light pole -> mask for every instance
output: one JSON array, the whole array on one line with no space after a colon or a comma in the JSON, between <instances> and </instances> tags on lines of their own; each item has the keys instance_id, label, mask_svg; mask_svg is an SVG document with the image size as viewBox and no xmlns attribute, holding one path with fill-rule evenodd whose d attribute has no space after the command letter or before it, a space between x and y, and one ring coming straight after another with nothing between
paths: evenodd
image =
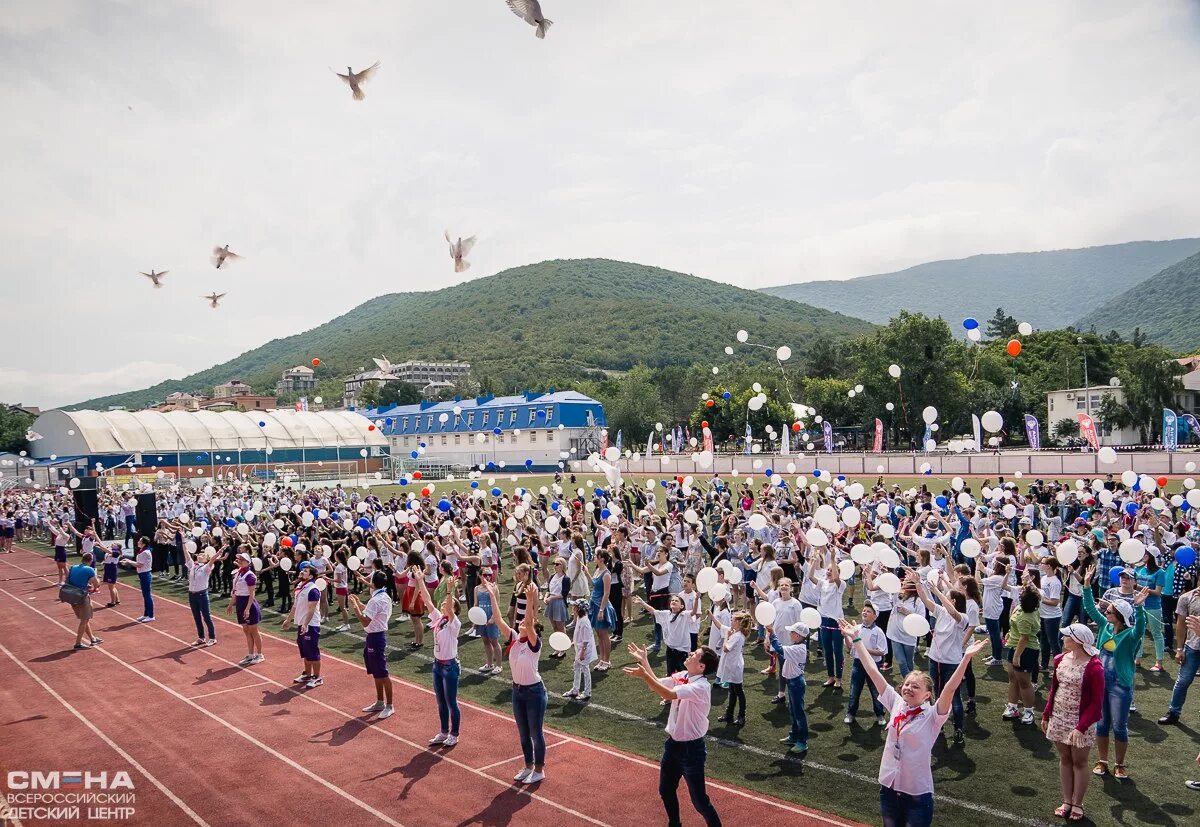
<instances>
[{"instance_id":1,"label":"light pole","mask_svg":"<svg viewBox=\"0 0 1200 827\"><path fill-rule=\"evenodd\" d=\"M1083 359L1084 371L1085 410L1089 418L1091 414L1090 407L1090 394L1088 391L1089 385L1086 347L1084 345L1084 338L1080 335L1076 341L1081 347Z\"/></svg>"}]
</instances>

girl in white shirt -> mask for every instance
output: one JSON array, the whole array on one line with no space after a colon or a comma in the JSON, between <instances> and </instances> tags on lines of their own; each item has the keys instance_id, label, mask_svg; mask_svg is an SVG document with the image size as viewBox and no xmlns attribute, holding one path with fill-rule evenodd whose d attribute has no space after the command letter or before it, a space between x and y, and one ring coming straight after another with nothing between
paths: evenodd
<instances>
[{"instance_id":1,"label":"girl in white shirt","mask_svg":"<svg viewBox=\"0 0 1200 827\"><path fill-rule=\"evenodd\" d=\"M527 608L518 632L508 625L499 610L499 598L495 584L490 582L485 584L492 601L492 622L496 624L502 638L508 642L510 667L513 683L512 703L525 765L513 779L519 783L535 784L544 780L545 751L544 718L547 705L547 693L538 669L542 638L541 624L537 621L539 592L537 585L531 582L526 584L524 594Z\"/></svg>"},{"instance_id":2,"label":"girl in white shirt","mask_svg":"<svg viewBox=\"0 0 1200 827\"><path fill-rule=\"evenodd\" d=\"M898 692L891 687L870 656L858 625L842 620L841 630L845 639L854 649L879 695L879 702L892 712L879 772L881 811L884 823L917 827L927 827L933 823L933 788L931 751L942 727L951 710L951 695L956 692L966 668L972 657L984 648L986 641L978 640L967 647L957 668L948 678L934 706L933 682L927 674L915 671L908 674Z\"/></svg>"},{"instance_id":3,"label":"girl in white shirt","mask_svg":"<svg viewBox=\"0 0 1200 827\"><path fill-rule=\"evenodd\" d=\"M729 694L726 712L717 719L726 723L734 723L740 727L745 725L745 716L746 700L743 686L744 678L744 646L747 635L752 626L752 619L748 612L740 612L733 617L721 648L717 674L717 678L729 686ZM738 711L736 719L734 715L736 705Z\"/></svg>"},{"instance_id":4,"label":"girl in white shirt","mask_svg":"<svg viewBox=\"0 0 1200 827\"><path fill-rule=\"evenodd\" d=\"M729 608L728 597L721 600L712 602L710 609L710 615L711 621L709 631L708 647L717 653L722 653L726 627L730 625L732 616ZM722 687L727 688L722 681Z\"/></svg>"},{"instance_id":5,"label":"girl in white shirt","mask_svg":"<svg viewBox=\"0 0 1200 827\"><path fill-rule=\"evenodd\" d=\"M1049 666L1053 657L1061 653L1062 647L1060 632L1063 610L1063 585L1059 575L1061 567L1056 557L1048 556L1039 561L1041 574L1039 591L1040 599L1039 613L1041 626L1040 633L1040 665L1043 672L1049 672Z\"/></svg>"},{"instance_id":6,"label":"girl in white shirt","mask_svg":"<svg viewBox=\"0 0 1200 827\"><path fill-rule=\"evenodd\" d=\"M960 592L952 590L948 596L938 589L938 577L930 581L927 586L911 572L910 577L932 620L932 640L928 652L928 659L935 692L942 696L946 695L946 684L963 658L964 640L971 630L966 617L966 597ZM951 695L954 724L954 743L959 744L963 743L964 708L957 686ZM959 671L960 679L965 670L965 666ZM937 603L932 599L930 592L937 598Z\"/></svg>"},{"instance_id":7,"label":"girl in white shirt","mask_svg":"<svg viewBox=\"0 0 1200 827\"><path fill-rule=\"evenodd\" d=\"M591 665L597 658L597 648L595 638L589 617L590 601L580 600L574 603L575 626L573 632L573 643L575 654L573 665L573 681L571 689L563 693L563 697L583 701L590 699L592 691Z\"/></svg>"},{"instance_id":8,"label":"girl in white shirt","mask_svg":"<svg viewBox=\"0 0 1200 827\"><path fill-rule=\"evenodd\" d=\"M843 617L843 597L846 586L840 575L839 567L834 556L830 554L830 562L824 580L818 580L820 595L818 607L821 616L820 641L828 676L823 686L838 688L842 688L842 680L844 649L838 630L838 623Z\"/></svg>"},{"instance_id":9,"label":"girl in white shirt","mask_svg":"<svg viewBox=\"0 0 1200 827\"><path fill-rule=\"evenodd\" d=\"M915 651L917 640L904 629L903 620L910 614L925 615L925 609L917 597L915 588L909 583L903 583L901 592L896 597L895 604L886 631L887 638L892 644L891 648L901 679L913 670Z\"/></svg>"}]
</instances>

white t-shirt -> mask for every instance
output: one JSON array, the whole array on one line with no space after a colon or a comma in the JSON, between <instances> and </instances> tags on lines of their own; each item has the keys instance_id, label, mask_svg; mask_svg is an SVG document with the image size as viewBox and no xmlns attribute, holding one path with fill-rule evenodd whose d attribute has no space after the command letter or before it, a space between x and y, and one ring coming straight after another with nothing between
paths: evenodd
<instances>
[{"instance_id":1,"label":"white t-shirt","mask_svg":"<svg viewBox=\"0 0 1200 827\"><path fill-rule=\"evenodd\" d=\"M436 609L431 609L429 615L432 623L434 634L434 656L436 660L456 660L458 651L458 635L461 628L461 622L459 618L453 615L446 617L446 622L442 623L444 616Z\"/></svg>"},{"instance_id":2,"label":"white t-shirt","mask_svg":"<svg viewBox=\"0 0 1200 827\"><path fill-rule=\"evenodd\" d=\"M926 612L923 604L915 596L902 600L898 600L889 618L886 635L889 640L903 645L912 646L916 645L916 638L905 631L903 627L903 621L906 616L898 610L902 607L912 613L916 613L924 616Z\"/></svg>"},{"instance_id":3,"label":"white t-shirt","mask_svg":"<svg viewBox=\"0 0 1200 827\"><path fill-rule=\"evenodd\" d=\"M870 627L860 626L860 632L861 642L865 644L867 649L879 651L886 654L887 650L887 640L885 632L877 624ZM871 655L876 664L881 662L883 655ZM855 646L853 650L855 657L859 657L858 648Z\"/></svg>"},{"instance_id":4,"label":"white t-shirt","mask_svg":"<svg viewBox=\"0 0 1200 827\"><path fill-rule=\"evenodd\" d=\"M690 623L685 612L677 614L668 609L654 611L655 620L663 628L663 637L667 648L685 652L689 652L691 643L690 636Z\"/></svg>"},{"instance_id":5,"label":"white t-shirt","mask_svg":"<svg viewBox=\"0 0 1200 827\"><path fill-rule=\"evenodd\" d=\"M890 685L877 698L882 705L891 711L878 779L882 786L914 796L932 793L934 789L931 768L931 749L950 713L941 716L931 704L923 707L921 713L906 720L899 730L895 720L906 713L908 705Z\"/></svg>"},{"instance_id":6,"label":"white t-shirt","mask_svg":"<svg viewBox=\"0 0 1200 827\"><path fill-rule=\"evenodd\" d=\"M1045 599L1055 599L1059 601L1058 605L1048 605L1044 601L1040 603L1039 612L1041 618L1061 618L1063 613L1062 603L1063 593L1062 581L1057 577L1052 576L1041 579L1041 588Z\"/></svg>"},{"instance_id":7,"label":"white t-shirt","mask_svg":"<svg viewBox=\"0 0 1200 827\"><path fill-rule=\"evenodd\" d=\"M733 630L729 635L721 650L717 674L719 680L735 684L743 683L744 677L744 651L745 637L741 631Z\"/></svg>"},{"instance_id":8,"label":"white t-shirt","mask_svg":"<svg viewBox=\"0 0 1200 827\"><path fill-rule=\"evenodd\" d=\"M539 664L541 644L541 638L538 639L537 648L532 648L526 640L516 638L519 633L514 630L509 642L516 641L510 646L509 653L510 668L513 683L522 686L537 684L542 682L539 671Z\"/></svg>"},{"instance_id":9,"label":"white t-shirt","mask_svg":"<svg viewBox=\"0 0 1200 827\"><path fill-rule=\"evenodd\" d=\"M820 597L818 605L818 610L823 618L843 619L843 596L846 586L845 581L839 579L836 583L828 580L819 583L820 589Z\"/></svg>"},{"instance_id":10,"label":"white t-shirt","mask_svg":"<svg viewBox=\"0 0 1200 827\"><path fill-rule=\"evenodd\" d=\"M374 591L364 608L363 614L370 621L365 629L365 633L386 632L391 615L393 604L384 587Z\"/></svg>"},{"instance_id":11,"label":"white t-shirt","mask_svg":"<svg viewBox=\"0 0 1200 827\"><path fill-rule=\"evenodd\" d=\"M686 672L681 672L660 680L662 686L674 689L678 698L671 702L666 731L667 735L673 740L681 742L693 741L704 737L708 730L711 705L711 685L705 676L688 676Z\"/></svg>"},{"instance_id":12,"label":"white t-shirt","mask_svg":"<svg viewBox=\"0 0 1200 827\"><path fill-rule=\"evenodd\" d=\"M933 638L927 654L930 660L943 664L952 664L956 666L962 659L964 652L963 639L968 627L968 619L962 614L957 622L946 608L939 605L934 613Z\"/></svg>"}]
</instances>

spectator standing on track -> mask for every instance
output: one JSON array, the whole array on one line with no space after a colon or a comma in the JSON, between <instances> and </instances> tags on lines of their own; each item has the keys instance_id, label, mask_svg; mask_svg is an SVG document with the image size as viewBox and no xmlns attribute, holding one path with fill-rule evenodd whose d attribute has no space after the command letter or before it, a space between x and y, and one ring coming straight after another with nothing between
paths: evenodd
<instances>
[{"instance_id":1,"label":"spectator standing on track","mask_svg":"<svg viewBox=\"0 0 1200 827\"><path fill-rule=\"evenodd\" d=\"M128 547L133 547L136 536L136 501L131 493L125 492L120 506L125 528L124 545Z\"/></svg>"},{"instance_id":2,"label":"spectator standing on track","mask_svg":"<svg viewBox=\"0 0 1200 827\"><path fill-rule=\"evenodd\" d=\"M494 582L486 584L492 603L492 620L507 643L513 683L512 705L521 743L525 765L513 779L520 783L536 784L545 779L544 769L545 757L544 718L547 702L547 692L538 670L541 647L542 626L537 619L538 586L531 582L525 586L526 611L519 630L512 629L498 611L499 601Z\"/></svg>"},{"instance_id":3,"label":"spectator standing on track","mask_svg":"<svg viewBox=\"0 0 1200 827\"><path fill-rule=\"evenodd\" d=\"M135 556L135 563L144 605L143 615L135 620L142 623L152 622L154 618L154 605L152 591L152 579L153 555L149 541L144 537L137 537L137 552Z\"/></svg>"},{"instance_id":4,"label":"spectator standing on track","mask_svg":"<svg viewBox=\"0 0 1200 827\"><path fill-rule=\"evenodd\" d=\"M261 634L258 627L261 617L261 610L254 596L257 579L252 567L248 546L242 545L236 556L237 570L233 575L232 582L233 599L227 608L227 613L236 613L237 622L243 629L248 651L246 656L239 662L239 666L248 666L263 662Z\"/></svg>"},{"instance_id":5,"label":"spectator standing on track","mask_svg":"<svg viewBox=\"0 0 1200 827\"><path fill-rule=\"evenodd\" d=\"M622 668L627 674L641 678L651 690L670 705L663 756L660 762L659 792L668 818L668 827L681 827L677 789L681 778L686 782L692 803L708 827L720 827L721 821L706 791L704 773L706 756L705 737L708 730L711 705L711 685L708 678L716 671L719 661L718 655L707 647L698 648L686 657L683 671L659 679L649 664L647 649L629 643L627 648L637 665Z\"/></svg>"},{"instance_id":6,"label":"spectator standing on track","mask_svg":"<svg viewBox=\"0 0 1200 827\"><path fill-rule=\"evenodd\" d=\"M374 704L364 707L362 711L366 713L378 712L380 721L393 715L393 689L386 662L386 636L393 605L386 588L388 576L385 572L378 570L373 573L371 580L372 591L365 608L357 595L349 595L349 602L366 635L363 652L365 668L374 680L377 698Z\"/></svg>"},{"instance_id":7,"label":"spectator standing on track","mask_svg":"<svg viewBox=\"0 0 1200 827\"><path fill-rule=\"evenodd\" d=\"M323 684L319 644L320 626L322 620L320 608L321 590L315 582L317 569L310 561L303 561L297 567L297 585L295 589L293 614L282 621L281 630L286 631L293 623L297 631L297 645L303 665L303 672L292 681L313 690Z\"/></svg>"},{"instance_id":8,"label":"spectator standing on track","mask_svg":"<svg viewBox=\"0 0 1200 827\"><path fill-rule=\"evenodd\" d=\"M82 563L72 566L66 577L66 584L76 587L84 592L83 599L72 607L79 622L74 650L83 650L101 643L102 639L95 636L91 629L90 624L93 613L91 595L99 590L95 569L92 566L93 559L90 552L83 555ZM89 644L82 643L86 635Z\"/></svg>"},{"instance_id":9,"label":"spectator standing on track","mask_svg":"<svg viewBox=\"0 0 1200 827\"><path fill-rule=\"evenodd\" d=\"M106 550L106 555L103 561L103 582L108 586L110 599L105 608L111 608L121 603L117 589L118 571L121 558L121 547L120 543L112 542Z\"/></svg>"},{"instance_id":10,"label":"spectator standing on track","mask_svg":"<svg viewBox=\"0 0 1200 827\"><path fill-rule=\"evenodd\" d=\"M430 745L452 747L458 743L461 717L457 696L461 668L458 658L458 637L462 624L459 618L460 606L456 597L457 579L452 577L448 579L445 599L440 608L436 606L419 571L414 570L411 574L430 617L434 640L433 681L439 716L440 730L430 741Z\"/></svg>"},{"instance_id":11,"label":"spectator standing on track","mask_svg":"<svg viewBox=\"0 0 1200 827\"><path fill-rule=\"evenodd\" d=\"M213 568L214 555L196 551L186 559L189 604L197 631L197 639L192 645L197 646L212 646L216 644L216 635L209 602L209 578ZM207 639L205 635L205 626L207 630Z\"/></svg>"}]
</instances>

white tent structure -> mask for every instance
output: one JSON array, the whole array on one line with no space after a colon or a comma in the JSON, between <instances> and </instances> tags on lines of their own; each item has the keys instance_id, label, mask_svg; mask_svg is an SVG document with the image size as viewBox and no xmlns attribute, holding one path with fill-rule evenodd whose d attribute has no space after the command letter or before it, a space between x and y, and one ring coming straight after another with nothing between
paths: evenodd
<instances>
[{"instance_id":1,"label":"white tent structure","mask_svg":"<svg viewBox=\"0 0 1200 827\"><path fill-rule=\"evenodd\" d=\"M363 415L350 411L309 411L277 410L269 412L157 411L70 411L54 410L41 415L31 428L43 437L31 444L30 453L36 460L56 456L95 457L99 455L169 454L241 451L320 451L324 449L368 449L373 456L387 447L387 439Z\"/></svg>"}]
</instances>

